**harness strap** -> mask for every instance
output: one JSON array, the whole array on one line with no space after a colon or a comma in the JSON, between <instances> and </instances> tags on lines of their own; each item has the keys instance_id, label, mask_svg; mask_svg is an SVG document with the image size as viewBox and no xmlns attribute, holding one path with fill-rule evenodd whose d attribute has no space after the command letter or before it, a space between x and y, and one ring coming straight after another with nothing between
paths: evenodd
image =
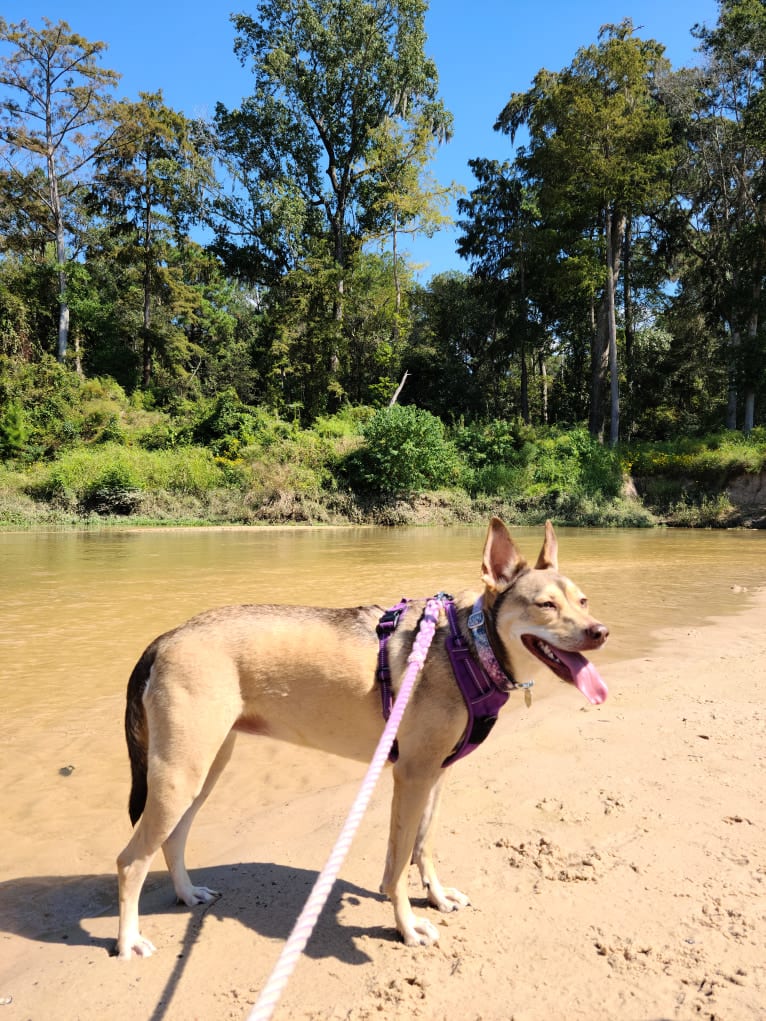
<instances>
[{"instance_id":1,"label":"harness strap","mask_svg":"<svg viewBox=\"0 0 766 1021\"><path fill-rule=\"evenodd\" d=\"M508 700L509 692L516 684L502 669L494 655L485 632L477 638L477 630L483 627L483 616L480 599L474 606L472 632L481 658L477 664L459 629L454 604L450 601L445 606L450 632L445 644L457 682L462 694L469 717L467 727L458 745L442 764L444 768L470 753L486 739L497 721L499 712ZM477 619L477 606L482 620Z\"/></svg>"},{"instance_id":2,"label":"harness strap","mask_svg":"<svg viewBox=\"0 0 766 1021\"><path fill-rule=\"evenodd\" d=\"M479 659L478 663L460 631L453 599L442 593L437 597L445 611L450 631L445 643L455 677L468 711L468 724L458 745L442 763L443 768L467 755L485 740L493 728L500 710L507 701L511 690L520 687L528 689L528 684L520 685L506 673L495 656L485 629L481 596L475 603L468 621ZM393 703L393 697L388 656L388 643L401 618L408 608L409 600L403 599L382 615L377 626L379 645L376 679L380 686L383 717L388 721ZM388 758L394 763L398 757L398 747L395 740Z\"/></svg>"},{"instance_id":3,"label":"harness strap","mask_svg":"<svg viewBox=\"0 0 766 1021\"><path fill-rule=\"evenodd\" d=\"M385 721L389 719L393 704L393 697L387 647L391 637L396 629L401 618L407 610L409 603L407 599L403 598L396 605L385 612L379 620L376 630L379 640L379 646L376 679L380 687L382 715ZM395 738L389 754L389 760L394 763L398 757L398 745Z\"/></svg>"}]
</instances>

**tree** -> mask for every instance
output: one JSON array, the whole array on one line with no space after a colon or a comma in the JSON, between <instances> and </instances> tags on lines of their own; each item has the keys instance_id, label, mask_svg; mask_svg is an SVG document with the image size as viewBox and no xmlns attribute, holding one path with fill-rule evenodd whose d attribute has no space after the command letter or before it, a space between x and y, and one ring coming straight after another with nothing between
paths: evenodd
<instances>
[{"instance_id":1,"label":"tree","mask_svg":"<svg viewBox=\"0 0 766 1021\"><path fill-rule=\"evenodd\" d=\"M254 74L254 94L232 112L219 104L214 115L221 145L235 171L238 187L233 196L217 204L223 218L220 237L238 225L246 242L257 246L256 230L261 223L268 223L266 242L257 249L254 271L272 270L271 277L295 266L319 241L327 247L330 261L338 268L336 314L341 319L345 269L363 243L364 201L376 192L370 182L381 181L381 129L388 125L428 125L434 139L446 136L451 121L437 96L438 78L435 65L424 53L427 0L261 0L253 17L243 14L232 17L238 34L234 49L244 66L249 64Z\"/></svg>"},{"instance_id":2,"label":"tree","mask_svg":"<svg viewBox=\"0 0 766 1021\"><path fill-rule=\"evenodd\" d=\"M434 276L425 289L416 290L413 295L413 330L401 365L408 373L405 399L448 421L454 421L463 416L469 419L516 416L521 397L519 390L520 372L509 352L497 287L494 281L484 281L479 277L452 271Z\"/></svg>"},{"instance_id":3,"label":"tree","mask_svg":"<svg viewBox=\"0 0 766 1021\"><path fill-rule=\"evenodd\" d=\"M154 354L160 342L160 332L153 329L153 309L172 269L171 245L182 246L191 224L201 219L205 195L213 180L212 161L204 151L204 141L191 121L164 104L161 92L140 94L140 102L120 102L114 113L118 123L110 150L97 158L90 203L105 216L106 231L117 241L120 260L140 267L142 309L141 314L141 383L145 389L151 381Z\"/></svg>"},{"instance_id":4,"label":"tree","mask_svg":"<svg viewBox=\"0 0 766 1021\"><path fill-rule=\"evenodd\" d=\"M414 123L400 124L393 118L387 118L371 133L374 143L366 158L367 175L362 184L363 206L366 211L362 226L367 239L390 240L393 276L396 299L395 341L399 338L399 318L402 302L402 278L399 242L402 235L413 236L421 231L429 237L451 221L444 211L449 200L457 194L459 187L454 183L443 187L429 175L426 169L437 145L429 115L423 114Z\"/></svg>"},{"instance_id":5,"label":"tree","mask_svg":"<svg viewBox=\"0 0 766 1021\"><path fill-rule=\"evenodd\" d=\"M524 180L537 191L542 219L550 228L575 228L583 236L598 232L603 270L591 356L591 392L590 431L601 436L605 420L604 399L605 380L610 379L610 441L615 444L619 437L619 376L617 346L617 314L620 265L628 218L643 214L667 198L669 174L674 159L667 114L656 98L655 79L670 68L659 42L636 39L630 20L601 29L598 44L579 50L570 66L557 73L539 71L529 92L512 95L494 127L509 134L512 140L523 126L529 130L529 146L520 148L516 160Z\"/></svg>"},{"instance_id":6,"label":"tree","mask_svg":"<svg viewBox=\"0 0 766 1021\"><path fill-rule=\"evenodd\" d=\"M468 162L478 182L469 197L458 201L458 211L466 217L458 223L464 231L457 244L457 252L470 260L472 270L487 284L493 283L496 291L499 326L509 354L517 353L520 367L521 418L528 424L530 419L528 358L536 353L544 370L543 350L546 338L546 326L552 313L547 284L553 271L560 242L550 248L533 193L525 188L515 167L493 160L476 159ZM542 414L547 415L547 389L543 389Z\"/></svg>"},{"instance_id":7,"label":"tree","mask_svg":"<svg viewBox=\"0 0 766 1021\"><path fill-rule=\"evenodd\" d=\"M724 347L728 369L727 428L735 429L740 420L746 433L753 428L757 393L763 392L764 318L763 278L766 271L766 95L763 70L766 63L766 9L760 0L721 0L718 24L712 29L695 27L705 60L702 68L678 73L666 86L666 100L686 145L680 189L687 230L682 241L681 286L696 292L711 321L725 331Z\"/></svg>"},{"instance_id":8,"label":"tree","mask_svg":"<svg viewBox=\"0 0 766 1021\"><path fill-rule=\"evenodd\" d=\"M69 308L66 295L67 285L68 240L77 239L78 229L72 215L74 198L88 165L107 148L112 136L111 106L107 90L116 86L119 75L100 66L97 60L107 44L89 41L74 33L64 20L54 24L44 18L42 29L32 29L26 21L10 25L0 18L0 42L15 47L13 53L0 59L0 143L12 185L18 188L25 214L54 248L58 280L58 323L57 358L61 363L66 359L69 330Z\"/></svg>"}]
</instances>

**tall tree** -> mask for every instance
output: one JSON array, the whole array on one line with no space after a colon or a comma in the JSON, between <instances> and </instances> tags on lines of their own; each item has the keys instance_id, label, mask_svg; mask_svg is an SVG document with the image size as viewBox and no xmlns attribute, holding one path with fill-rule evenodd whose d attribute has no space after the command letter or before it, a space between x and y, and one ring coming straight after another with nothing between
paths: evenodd
<instances>
[{"instance_id":1,"label":"tall tree","mask_svg":"<svg viewBox=\"0 0 766 1021\"><path fill-rule=\"evenodd\" d=\"M601 29L598 44L579 50L570 66L557 73L539 71L529 92L513 95L494 125L514 138L522 127L529 129L529 145L518 150L517 163L526 181L537 188L542 217L549 225L576 226L584 236L596 231L600 238L603 272L591 356L592 370L590 428L593 435L602 435L605 418L604 391L607 378L610 382L609 434L612 444L619 439L619 375L617 337L618 286L627 219L638 215L665 200L674 156L667 114L656 98L655 78L670 69L659 43L636 38L630 20Z\"/></svg>"},{"instance_id":2,"label":"tall tree","mask_svg":"<svg viewBox=\"0 0 766 1021\"><path fill-rule=\"evenodd\" d=\"M261 0L254 15L237 14L232 19L238 33L234 49L242 63L251 67L254 77L254 93L235 111L218 105L215 119L221 143L233 165L239 189L218 208L223 217L221 237L238 225L248 243L257 245L256 232L261 222L267 225L266 245L257 251L262 266L279 272L295 267L308 251L315 257L317 242L325 246L337 280L336 319L341 319L345 271L364 241L365 202L375 193L369 181L382 181L380 132L387 125L426 125L435 139L447 135L451 120L437 96L438 80L435 64L424 54L427 0Z\"/></svg>"},{"instance_id":3,"label":"tall tree","mask_svg":"<svg viewBox=\"0 0 766 1021\"><path fill-rule=\"evenodd\" d=\"M468 162L478 182L469 197L458 201L458 211L466 217L458 223L464 231L457 243L457 252L470 260L471 270L487 283L494 283L496 288L499 332L504 339L509 355L517 355L520 371L521 418L526 422L530 422L529 381L529 357L542 356L547 321L552 312L546 285L554 269L558 246L549 249L547 234L541 222L534 195L523 185L515 166L493 160L477 159ZM547 394L543 394L542 406L547 406Z\"/></svg>"},{"instance_id":4,"label":"tall tree","mask_svg":"<svg viewBox=\"0 0 766 1021\"><path fill-rule=\"evenodd\" d=\"M54 247L58 279L58 303L57 358L62 363L66 358L69 333L69 308L66 295L67 283L68 242L77 237L77 226L70 213L73 196L84 177L88 165L107 148L112 135L111 106L108 90L117 85L118 74L99 65L100 54L107 48L104 42L90 42L72 31L64 20L54 24L44 17L41 29L34 29L25 21L10 25L0 18L0 42L15 49L0 59L0 143L9 174L22 193L24 210Z\"/></svg>"},{"instance_id":5,"label":"tall tree","mask_svg":"<svg viewBox=\"0 0 766 1021\"><path fill-rule=\"evenodd\" d=\"M121 260L139 267L142 299L141 322L141 383L146 388L151 381L154 354L160 342L160 335L153 328L153 310L168 282L165 278L178 270L178 259L171 258L171 245L182 246L190 226L201 220L206 195L214 179L211 157L205 152L205 140L192 122L164 104L161 92L140 94L140 102L122 102L114 109L118 124L110 151L97 158L91 198L94 206L105 216L106 230L118 243Z\"/></svg>"},{"instance_id":6,"label":"tall tree","mask_svg":"<svg viewBox=\"0 0 766 1021\"><path fill-rule=\"evenodd\" d=\"M740 422L747 433L753 428L757 393L764 391L764 278L766 263L766 8L761 0L721 0L718 24L713 28L695 27L704 59L703 67L678 73L666 86L667 102L675 114L687 145L680 190L687 226L682 267L682 285L697 292L710 318L725 333L724 348L728 367L727 428L735 429Z\"/></svg>"},{"instance_id":7,"label":"tall tree","mask_svg":"<svg viewBox=\"0 0 766 1021\"><path fill-rule=\"evenodd\" d=\"M402 302L401 238L422 233L429 237L451 221L445 210L447 203L461 190L454 182L447 186L440 185L428 172L427 167L433 157L437 142L429 114L425 114L405 125L387 117L371 134L374 144L365 157L367 173L362 185L361 194L365 215L361 226L367 239L378 239L381 243L390 241L391 261L396 298L397 325ZM395 339L399 336L398 324Z\"/></svg>"}]
</instances>

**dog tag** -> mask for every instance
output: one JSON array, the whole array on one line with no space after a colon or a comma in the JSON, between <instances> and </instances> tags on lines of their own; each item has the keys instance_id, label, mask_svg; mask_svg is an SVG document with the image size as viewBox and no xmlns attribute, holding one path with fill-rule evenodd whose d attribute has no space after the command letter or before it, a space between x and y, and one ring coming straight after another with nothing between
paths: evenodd
<instances>
[{"instance_id":1,"label":"dog tag","mask_svg":"<svg viewBox=\"0 0 766 1021\"><path fill-rule=\"evenodd\" d=\"M531 707L532 701L531 688L527 686L524 689L524 701L527 708Z\"/></svg>"}]
</instances>

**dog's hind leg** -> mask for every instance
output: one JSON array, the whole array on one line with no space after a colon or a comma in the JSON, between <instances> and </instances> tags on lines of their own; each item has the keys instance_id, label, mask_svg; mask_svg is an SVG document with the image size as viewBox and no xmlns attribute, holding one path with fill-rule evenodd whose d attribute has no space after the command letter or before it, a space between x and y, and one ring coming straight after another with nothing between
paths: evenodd
<instances>
[{"instance_id":1,"label":"dog's hind leg","mask_svg":"<svg viewBox=\"0 0 766 1021\"><path fill-rule=\"evenodd\" d=\"M393 904L396 926L407 946L423 945L428 946L438 941L438 930L429 920L415 916L408 896L408 869L411 862L420 821L428 808L432 795L432 791L438 780L438 774L424 772L421 764L405 764L400 757L394 768L394 791L392 803L389 840L385 871L380 890L389 896Z\"/></svg>"},{"instance_id":2,"label":"dog's hind leg","mask_svg":"<svg viewBox=\"0 0 766 1021\"><path fill-rule=\"evenodd\" d=\"M147 800L142 814L127 845L117 858L120 912L117 948L118 957L128 959L134 954L148 957L156 948L140 933L138 908L140 892L156 852L169 841L169 849L166 854L179 897L194 890L183 865L183 848L193 817L231 754L233 739L228 727L214 733L208 724L209 716L205 706L198 706L194 722L181 733L167 726L175 715L172 706L166 706L155 718L155 750L150 752L148 766Z\"/></svg>"},{"instance_id":3,"label":"dog's hind leg","mask_svg":"<svg viewBox=\"0 0 766 1021\"><path fill-rule=\"evenodd\" d=\"M237 734L231 732L225 740L213 762L200 792L186 811L162 847L165 860L172 879L178 900L188 906L192 906L203 903L208 903L218 897L219 893L206 887L193 885L185 865L185 847L189 832L197 813L209 795L231 757Z\"/></svg>"},{"instance_id":4,"label":"dog's hind leg","mask_svg":"<svg viewBox=\"0 0 766 1021\"><path fill-rule=\"evenodd\" d=\"M436 825L439 807L446 778L446 771L442 770L441 775L431 790L426 807L421 820L415 842L412 861L418 868L430 903L442 912L450 912L470 904L469 898L457 889L443 887L437 875L433 858L433 836Z\"/></svg>"}]
</instances>

